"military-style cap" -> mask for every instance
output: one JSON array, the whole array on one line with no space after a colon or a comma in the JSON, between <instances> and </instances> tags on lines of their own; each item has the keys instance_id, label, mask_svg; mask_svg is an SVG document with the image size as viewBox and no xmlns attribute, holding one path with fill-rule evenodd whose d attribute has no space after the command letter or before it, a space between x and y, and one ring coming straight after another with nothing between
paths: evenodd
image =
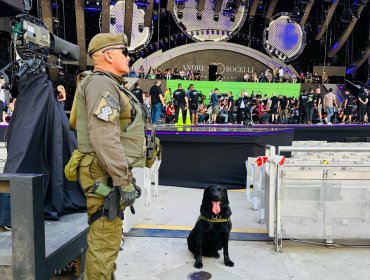
<instances>
[{"instance_id":1,"label":"military-style cap","mask_svg":"<svg viewBox=\"0 0 370 280\"><path fill-rule=\"evenodd\" d=\"M127 37L125 34L121 33L117 34L104 33L100 33L96 35L91 39L91 40L88 47L88 53L90 56L97 51L110 46L120 45L124 45L127 46Z\"/></svg>"}]
</instances>

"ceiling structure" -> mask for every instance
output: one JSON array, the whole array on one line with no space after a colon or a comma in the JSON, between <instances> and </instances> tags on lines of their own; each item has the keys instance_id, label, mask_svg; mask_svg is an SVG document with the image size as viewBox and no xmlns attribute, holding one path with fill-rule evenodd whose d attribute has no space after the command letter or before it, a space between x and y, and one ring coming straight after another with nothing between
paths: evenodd
<instances>
[{"instance_id":1,"label":"ceiling structure","mask_svg":"<svg viewBox=\"0 0 370 280\"><path fill-rule=\"evenodd\" d=\"M47 1L33 0L32 14L42 18L42 9L46 20L53 25L51 32L66 40L86 47L93 36L101 31L122 32L129 33L133 61L149 55L160 49L164 51L181 45L195 43L201 41L227 41L246 46L268 53L264 48L263 33L268 26L271 18L280 13L291 13L294 21L302 25L306 34L306 39L304 49L301 55L290 62L296 69L300 68L304 71L311 70L314 65L321 65L344 66L348 69L364 79L369 77L370 15L368 0L212 0L124 0L120 1L100 0L51 0L51 12L45 12L44 6ZM84 15L80 14L83 7ZM126 12L129 16L125 17Z\"/></svg>"}]
</instances>

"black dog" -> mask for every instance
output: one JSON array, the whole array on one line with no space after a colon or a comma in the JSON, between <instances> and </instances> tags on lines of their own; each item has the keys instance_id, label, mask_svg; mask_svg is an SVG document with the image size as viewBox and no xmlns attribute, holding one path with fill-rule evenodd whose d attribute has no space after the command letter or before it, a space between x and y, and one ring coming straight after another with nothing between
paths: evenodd
<instances>
[{"instance_id":1,"label":"black dog","mask_svg":"<svg viewBox=\"0 0 370 280\"><path fill-rule=\"evenodd\" d=\"M225 265L231 267L235 264L229 259L228 246L229 238L232 225L230 218L232 213L229 204L226 188L216 185L209 185L204 191L202 203L200 210L201 214L197 222L187 238L188 248L194 255L195 261L194 267L199 269L203 267L202 256L219 258L220 256L218 250L223 249L224 259Z\"/></svg>"}]
</instances>

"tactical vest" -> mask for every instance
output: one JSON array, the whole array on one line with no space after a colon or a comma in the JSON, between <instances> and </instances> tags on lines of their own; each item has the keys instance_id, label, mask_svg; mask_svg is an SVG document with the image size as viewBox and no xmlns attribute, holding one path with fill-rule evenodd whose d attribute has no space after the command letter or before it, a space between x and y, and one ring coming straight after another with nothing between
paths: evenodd
<instances>
[{"instance_id":1,"label":"tactical vest","mask_svg":"<svg viewBox=\"0 0 370 280\"><path fill-rule=\"evenodd\" d=\"M142 105L133 94L123 87L119 86L121 91L120 96L126 105L124 110L120 112L120 141L124 148L124 152L128 161L129 167L146 167L147 140L146 137L146 112ZM77 119L76 126L78 141L78 150L83 153L92 153L94 152L87 127L87 112L84 100L83 99L81 93L83 89L94 75L105 75L101 73L94 73L90 71L85 71L82 76L82 80L79 84L76 91L77 97Z\"/></svg>"}]
</instances>

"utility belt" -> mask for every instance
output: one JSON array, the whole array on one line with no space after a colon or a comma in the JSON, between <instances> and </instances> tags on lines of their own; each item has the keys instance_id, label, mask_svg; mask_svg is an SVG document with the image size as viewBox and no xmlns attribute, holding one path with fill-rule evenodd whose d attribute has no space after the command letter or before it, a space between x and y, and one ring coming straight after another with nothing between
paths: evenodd
<instances>
[{"instance_id":1,"label":"utility belt","mask_svg":"<svg viewBox=\"0 0 370 280\"><path fill-rule=\"evenodd\" d=\"M110 177L108 181L110 186L108 186L100 182L95 182L92 189L92 193L98 194L104 197L104 202L103 207L98 210L90 216L88 222L90 226L94 222L100 218L104 216L109 220L113 220L117 217L123 220L124 218L124 214L120 207L120 196L118 188L113 186L112 181Z\"/></svg>"},{"instance_id":2,"label":"utility belt","mask_svg":"<svg viewBox=\"0 0 370 280\"><path fill-rule=\"evenodd\" d=\"M118 187L113 185L112 179L103 172L97 177L90 174L80 173L80 182L86 193L93 193L105 198L103 206L90 216L89 221L90 225L101 217L106 216L108 220L113 220L117 217L123 220L123 212L121 209L121 199ZM78 177L78 171L80 168L89 169L97 169L98 165L99 165L96 157L94 153L85 154L75 150L65 168L64 172L67 179L71 181L77 181ZM136 184L136 180L132 177L132 183L136 191L136 198L141 197L141 189ZM130 206L131 213L135 214L135 210L133 206ZM92 164L96 168L90 168ZM100 179L94 179L95 178L102 178Z\"/></svg>"},{"instance_id":3,"label":"utility belt","mask_svg":"<svg viewBox=\"0 0 370 280\"><path fill-rule=\"evenodd\" d=\"M90 216L88 223L90 225L94 222L100 218L104 216L109 220L113 220L117 217L123 220L124 218L124 214L120 206L121 206L120 202L121 200L120 193L117 186L113 186L111 178L109 176L108 181L108 186L100 182L95 182L93 186L91 191L96 194L100 195L104 197L104 202L103 207L98 210ZM136 191L136 198L139 198L141 195L141 188L136 185L136 181L133 177L132 182ZM132 214L135 214L135 210L133 206L130 206L130 210Z\"/></svg>"}]
</instances>

